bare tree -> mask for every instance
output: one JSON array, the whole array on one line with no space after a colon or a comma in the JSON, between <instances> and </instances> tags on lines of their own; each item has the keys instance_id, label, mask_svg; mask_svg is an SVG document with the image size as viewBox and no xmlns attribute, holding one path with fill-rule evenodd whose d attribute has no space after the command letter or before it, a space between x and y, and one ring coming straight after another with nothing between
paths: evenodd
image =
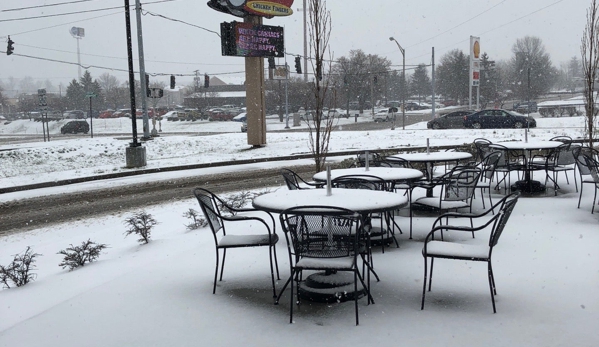
<instances>
[{"instance_id":1,"label":"bare tree","mask_svg":"<svg viewBox=\"0 0 599 347\"><path fill-rule=\"evenodd\" d=\"M323 114L324 103L329 89L331 65L332 56L328 48L331 29L331 17L329 12L326 7L326 0L309 0L309 13L310 53L314 58L310 60L315 75L312 92L315 100L315 113L312 120L307 120L309 131L309 145L315 161L315 168L317 172L322 170L328 152L329 142L334 120L333 117ZM329 62L325 62L324 55L328 52L329 58ZM328 73L326 77L322 75L326 66Z\"/></svg>"},{"instance_id":2,"label":"bare tree","mask_svg":"<svg viewBox=\"0 0 599 347\"><path fill-rule=\"evenodd\" d=\"M587 21L581 41L581 48L582 62L584 73L585 91L584 89L585 103L586 130L590 147L593 147L593 136L596 131L595 124L598 110L595 104L595 82L597 78L597 70L599 66L599 6L596 0L592 0L591 4L587 12Z\"/></svg>"}]
</instances>

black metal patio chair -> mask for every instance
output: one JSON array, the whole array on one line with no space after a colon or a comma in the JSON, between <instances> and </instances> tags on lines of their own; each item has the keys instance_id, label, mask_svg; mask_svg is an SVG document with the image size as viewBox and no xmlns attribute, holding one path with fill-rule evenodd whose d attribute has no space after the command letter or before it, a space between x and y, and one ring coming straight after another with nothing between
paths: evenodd
<instances>
[{"instance_id":1,"label":"black metal patio chair","mask_svg":"<svg viewBox=\"0 0 599 347\"><path fill-rule=\"evenodd\" d=\"M269 212L248 208L235 208L229 205L223 200L208 190L201 188L196 188L193 192L199 203L202 211L207 220L213 235L216 248L216 262L213 289L213 294L215 294L219 265L219 255L221 249L223 254L220 269L220 277L219 281L222 281L226 257L227 249L265 246L269 248L269 255L273 293L273 297L276 297L274 273L276 268L277 279L279 279L279 272L275 246L279 239L276 233L276 227L274 217ZM258 222L265 228L265 233L261 234L227 234L226 226L234 222L243 222L247 223L253 221ZM272 224L270 226L264 219L254 216L237 215L241 212L261 212L267 214ZM237 214L234 215L227 215L221 212L227 210ZM256 228L252 227L250 230L254 231Z\"/></svg>"},{"instance_id":2,"label":"black metal patio chair","mask_svg":"<svg viewBox=\"0 0 599 347\"><path fill-rule=\"evenodd\" d=\"M584 185L589 184L593 185L595 182L591 175L591 171L586 162L583 155L587 155L593 158L599 159L599 151L589 147L574 147L573 152L577 169L581 184L580 189L579 195L578 208L580 208L580 204Z\"/></svg>"},{"instance_id":3,"label":"black metal patio chair","mask_svg":"<svg viewBox=\"0 0 599 347\"><path fill-rule=\"evenodd\" d=\"M350 272L354 275L352 283L341 287L330 287L328 291L336 291L335 297L346 297L353 295L355 310L356 325L359 325L358 308L358 302L362 288L368 298L368 303L374 303L370 289L359 270L358 261L361 250L361 234L363 230L362 215L347 209L325 206L302 206L285 210L280 215L280 223L284 231L288 246L290 270L290 276L284 285L275 302L277 304L286 288L290 283L290 323L293 323L294 287L295 283L296 300L297 304L301 304L300 286L304 284L303 272L309 270L320 271L332 276L339 272Z\"/></svg>"},{"instance_id":4,"label":"black metal patio chair","mask_svg":"<svg viewBox=\"0 0 599 347\"><path fill-rule=\"evenodd\" d=\"M466 261L474 261L487 262L488 266L487 272L494 314L496 310L494 297L497 293L491 262L493 251L518 200L521 193L517 192L508 195L495 204L493 208L477 215L471 214L447 213L437 218L432 229L426 237L422 253L424 260L424 276L421 309L424 309L427 281L428 275L428 291L431 291L434 260L436 258ZM488 242L481 242L480 238L473 240L464 239L463 241L453 239L454 234L460 234L464 232L473 233L480 233L489 232ZM455 219L466 218L470 220L471 226L457 226L452 219L452 225L442 225L442 220L450 217ZM500 211L491 218L484 218L496 207ZM474 220L481 221L479 225L472 226ZM428 258L430 258L430 277L428 271Z\"/></svg>"},{"instance_id":5,"label":"black metal patio chair","mask_svg":"<svg viewBox=\"0 0 599 347\"><path fill-rule=\"evenodd\" d=\"M594 210L597 199L597 193L599 189L599 161L594 158L591 155L583 154L583 157L586 162L588 169L589 167L591 177L592 177L594 184L595 187L592 208L592 213L594 213Z\"/></svg>"},{"instance_id":6,"label":"black metal patio chair","mask_svg":"<svg viewBox=\"0 0 599 347\"><path fill-rule=\"evenodd\" d=\"M298 174L291 170L286 168L280 169L281 175L282 175L289 190L307 189L320 188L324 187L326 184L322 182L308 182L301 178Z\"/></svg>"}]
</instances>

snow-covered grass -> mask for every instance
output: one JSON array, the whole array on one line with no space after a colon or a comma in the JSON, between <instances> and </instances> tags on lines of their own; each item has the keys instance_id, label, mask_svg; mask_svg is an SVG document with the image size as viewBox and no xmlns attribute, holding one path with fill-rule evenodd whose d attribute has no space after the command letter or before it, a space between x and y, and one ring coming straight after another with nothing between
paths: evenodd
<instances>
[{"instance_id":1,"label":"snow-covered grass","mask_svg":"<svg viewBox=\"0 0 599 347\"><path fill-rule=\"evenodd\" d=\"M52 136L50 142L44 142L40 134L39 142L33 142L0 146L0 187L29 184L60 179L126 171L125 164L125 150L132 138L126 136L131 126L129 119L106 119L109 134L122 134L115 137L93 137L79 134L77 139L65 139L60 134ZM204 133L225 132L225 134L214 136L172 135L159 137L145 143L147 155L147 168L269 157L309 153L307 132L268 132L266 146L248 152L247 135L240 132L240 122L163 122L163 132L176 133L183 131L198 134ZM494 141L524 139L524 130L508 129L458 130L428 130L425 123L421 122L402 129L371 131L336 131L331 134L330 151L381 149L408 146L424 146L428 137L432 146L471 143L474 138L483 137ZM562 118L537 118L538 128L531 129L530 138L547 139L561 134L577 138L583 135L583 116ZM41 123L22 120L0 126L0 131L17 136L28 133L39 126L41 135ZM269 117L267 124L269 130L282 130L286 124ZM341 118L339 124L347 124L355 120ZM373 121L367 117L358 117L358 121ZM50 133L55 132L58 125L54 125Z\"/></svg>"},{"instance_id":2,"label":"snow-covered grass","mask_svg":"<svg viewBox=\"0 0 599 347\"><path fill-rule=\"evenodd\" d=\"M593 189L586 185L580 210L576 208L578 197L571 175L569 184L560 176L561 192L520 199L492 256L497 287L497 315L492 310L485 264L450 260L436 260L432 292L428 293L424 311L419 310L423 276L422 241L434 221L434 216L421 214L414 219L414 240L407 237L409 219L399 215L396 219L405 232L399 236L400 248L375 249L374 262L382 281L371 284L376 305L366 305L366 300L360 300L360 326L355 327L353 303L321 304L304 301L294 314L294 324L289 324L289 295L285 293L279 306L273 305L266 248L230 250L223 282L218 283L216 295L211 294L214 271L214 244L209 228L187 231L189 220L182 216L189 208L200 210L194 199L145 208L158 222L149 245L139 245L132 236L125 238L123 221L135 210L0 237L0 264L7 265L12 256L30 246L39 254L36 281L20 288L0 290L0 346L310 346L356 345L449 346L599 346L596 326L599 321L599 213L590 214ZM4 146L18 149L1 152L2 186L123 170L125 140L81 137L77 139ZM307 153L306 133L268 133L266 147L247 152L244 133L209 136L167 136L148 143L148 167ZM523 130L426 130L421 123L403 131L335 132L331 140L332 150L367 149L424 145L429 137L432 145L468 143L480 136L494 140L523 139ZM88 239L109 245L98 261L71 272L60 268L59 250ZM559 135L580 136L582 119L576 118L538 119L539 128L530 130L533 138L544 139ZM98 186L98 182L3 195L2 200L21 199L31 194L44 195ZM283 236L277 247L281 278L276 287L280 289L289 274L286 245ZM249 169L284 164L280 162L239 167L213 168L211 172ZM140 181L157 177L153 175L126 179ZM480 197L474 207L481 210Z\"/></svg>"}]
</instances>

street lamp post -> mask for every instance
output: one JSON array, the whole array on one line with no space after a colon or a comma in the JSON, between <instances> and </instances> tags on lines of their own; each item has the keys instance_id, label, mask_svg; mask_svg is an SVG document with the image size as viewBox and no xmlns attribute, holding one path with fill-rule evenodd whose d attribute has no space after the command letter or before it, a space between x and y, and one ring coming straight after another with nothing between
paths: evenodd
<instances>
[{"instance_id":1,"label":"street lamp post","mask_svg":"<svg viewBox=\"0 0 599 347\"><path fill-rule=\"evenodd\" d=\"M401 107L402 109L402 129L405 130L405 90L404 90L406 85L405 76L405 51L398 42L393 38L395 37L390 37L389 39L390 41L394 41L397 45L402 55L403 60L402 67L402 78L403 82L402 91L402 103ZM395 116L394 119L392 129L393 131L395 128Z\"/></svg>"}]
</instances>

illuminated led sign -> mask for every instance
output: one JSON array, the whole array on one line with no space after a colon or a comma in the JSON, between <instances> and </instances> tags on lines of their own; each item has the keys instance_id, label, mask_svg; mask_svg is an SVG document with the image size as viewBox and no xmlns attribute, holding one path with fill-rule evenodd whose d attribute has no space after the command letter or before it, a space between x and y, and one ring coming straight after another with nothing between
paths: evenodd
<instances>
[{"instance_id":1,"label":"illuminated led sign","mask_svg":"<svg viewBox=\"0 0 599 347\"><path fill-rule=\"evenodd\" d=\"M232 22L231 23L223 22L221 25L221 41L222 55L227 56L260 57L284 57L284 38L283 27L262 25L258 25L250 23Z\"/></svg>"}]
</instances>

